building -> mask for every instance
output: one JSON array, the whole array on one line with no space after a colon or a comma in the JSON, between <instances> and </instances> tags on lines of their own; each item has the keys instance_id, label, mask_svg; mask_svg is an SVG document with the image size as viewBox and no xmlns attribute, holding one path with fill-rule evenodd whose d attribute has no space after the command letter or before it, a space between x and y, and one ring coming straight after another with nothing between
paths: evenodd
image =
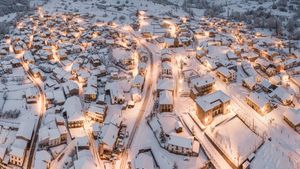
<instances>
[{"instance_id":1,"label":"building","mask_svg":"<svg viewBox=\"0 0 300 169\"><path fill-rule=\"evenodd\" d=\"M213 89L213 87L215 83L215 78L209 75L205 75L207 76L199 77L198 77L191 79L191 85L192 87L191 92L191 96L194 100L197 96L201 96L210 93Z\"/></svg>"},{"instance_id":2,"label":"building","mask_svg":"<svg viewBox=\"0 0 300 169\"><path fill-rule=\"evenodd\" d=\"M63 90L66 96L68 97L76 95L80 94L79 93L79 88L78 84L73 81L70 80L66 82L63 84Z\"/></svg>"},{"instance_id":3,"label":"building","mask_svg":"<svg viewBox=\"0 0 300 169\"><path fill-rule=\"evenodd\" d=\"M21 167L23 166L26 150L26 149L28 142L22 139L18 139L17 137L11 147L11 150L9 154L9 162L14 165Z\"/></svg>"},{"instance_id":4,"label":"building","mask_svg":"<svg viewBox=\"0 0 300 169\"><path fill-rule=\"evenodd\" d=\"M50 164L52 160L52 156L51 155L48 151L44 150L40 150L42 151L37 151L35 155L34 164L34 168L42 169L46 169L50 168Z\"/></svg>"},{"instance_id":5,"label":"building","mask_svg":"<svg viewBox=\"0 0 300 169\"><path fill-rule=\"evenodd\" d=\"M259 93L253 92L249 94L250 95L246 97L246 103L257 112L262 115L264 115L271 111L271 106L269 100L265 97L264 93Z\"/></svg>"},{"instance_id":6,"label":"building","mask_svg":"<svg viewBox=\"0 0 300 169\"><path fill-rule=\"evenodd\" d=\"M295 109L289 108L288 110L283 113L284 119L291 127L299 133L300 133L300 109Z\"/></svg>"},{"instance_id":7,"label":"building","mask_svg":"<svg viewBox=\"0 0 300 169\"><path fill-rule=\"evenodd\" d=\"M248 77L247 77L242 80L242 85L247 88L251 90L254 90L256 85L256 78L252 76Z\"/></svg>"},{"instance_id":8,"label":"building","mask_svg":"<svg viewBox=\"0 0 300 169\"><path fill-rule=\"evenodd\" d=\"M62 113L67 117L68 125L69 128L74 128L81 127L83 126L84 118L82 112L82 105L79 97L77 96L72 96L68 98L63 106L63 108Z\"/></svg>"},{"instance_id":9,"label":"building","mask_svg":"<svg viewBox=\"0 0 300 169\"><path fill-rule=\"evenodd\" d=\"M100 105L92 104L94 105L90 105L88 109L86 110L85 115L90 118L90 119L99 123L103 123L104 120L106 115L107 108L108 107L104 105Z\"/></svg>"},{"instance_id":10,"label":"building","mask_svg":"<svg viewBox=\"0 0 300 169\"><path fill-rule=\"evenodd\" d=\"M226 68L227 67L219 67L216 71L216 73L217 77L221 79L223 81L227 83L228 82L235 81L236 79L236 72L234 70Z\"/></svg>"},{"instance_id":11,"label":"building","mask_svg":"<svg viewBox=\"0 0 300 169\"><path fill-rule=\"evenodd\" d=\"M39 96L38 91L36 88L28 88L25 93L26 97L27 104L28 103L36 103L38 98L38 94Z\"/></svg>"},{"instance_id":12,"label":"building","mask_svg":"<svg viewBox=\"0 0 300 169\"><path fill-rule=\"evenodd\" d=\"M172 94L174 94L175 84L174 85L174 80L169 78L161 78L163 79L158 79L157 84L157 96L159 96L160 92L164 90L167 90L172 92Z\"/></svg>"},{"instance_id":13,"label":"building","mask_svg":"<svg viewBox=\"0 0 300 169\"><path fill-rule=\"evenodd\" d=\"M226 114L228 111L228 107L230 104L230 97L221 91L219 90L215 92L204 96L197 97L195 101L197 106L196 109L198 118L199 118L204 125L207 125L211 123L214 117L220 114Z\"/></svg>"},{"instance_id":14,"label":"building","mask_svg":"<svg viewBox=\"0 0 300 169\"><path fill-rule=\"evenodd\" d=\"M16 136L17 139L22 139L28 142L29 143L31 142L32 136L33 134L36 121L36 116L30 115L25 116L22 120L22 122L21 122L17 133Z\"/></svg>"},{"instance_id":15,"label":"building","mask_svg":"<svg viewBox=\"0 0 300 169\"><path fill-rule=\"evenodd\" d=\"M85 102L91 102L96 101L98 92L97 93L97 88L93 86L87 85L89 86L85 87L83 91L84 99Z\"/></svg>"},{"instance_id":16,"label":"building","mask_svg":"<svg viewBox=\"0 0 300 169\"><path fill-rule=\"evenodd\" d=\"M138 71L140 75L145 76L147 72L147 64L144 62L139 62L138 67Z\"/></svg>"},{"instance_id":17,"label":"building","mask_svg":"<svg viewBox=\"0 0 300 169\"><path fill-rule=\"evenodd\" d=\"M194 138L192 137L186 137L178 135L171 133L167 138L166 144L165 146L167 150L171 152L176 154L189 155L193 156L197 154L198 154L200 146L199 142L194 140Z\"/></svg>"},{"instance_id":18,"label":"building","mask_svg":"<svg viewBox=\"0 0 300 169\"><path fill-rule=\"evenodd\" d=\"M102 127L101 132L99 138L100 139L99 146L99 154L102 159L109 158L105 156L107 156L111 155L113 152L118 136L118 135L120 128L114 124L112 123L108 123L110 124L106 124Z\"/></svg>"},{"instance_id":19,"label":"building","mask_svg":"<svg viewBox=\"0 0 300 169\"><path fill-rule=\"evenodd\" d=\"M161 63L161 68L162 76L171 77L172 77L172 67L171 62L167 61Z\"/></svg>"},{"instance_id":20,"label":"building","mask_svg":"<svg viewBox=\"0 0 300 169\"><path fill-rule=\"evenodd\" d=\"M96 101L97 95L98 93L97 84L98 86L97 81L97 77L95 76L90 76L87 80L86 86L83 91L84 98L85 102L89 102Z\"/></svg>"},{"instance_id":21,"label":"building","mask_svg":"<svg viewBox=\"0 0 300 169\"><path fill-rule=\"evenodd\" d=\"M132 86L133 88L137 88L141 90L143 89L145 78L141 75L139 74L135 76L132 82Z\"/></svg>"},{"instance_id":22,"label":"building","mask_svg":"<svg viewBox=\"0 0 300 169\"><path fill-rule=\"evenodd\" d=\"M289 105L293 103L293 95L291 93L290 94L288 90L280 86L278 87L273 91L269 94L270 97L275 98L280 101L283 105Z\"/></svg>"},{"instance_id":23,"label":"building","mask_svg":"<svg viewBox=\"0 0 300 169\"><path fill-rule=\"evenodd\" d=\"M173 102L173 96L171 91L163 90L165 91L161 91L159 97L159 111L162 112L172 112L173 110L174 102L173 104L174 100Z\"/></svg>"}]
</instances>

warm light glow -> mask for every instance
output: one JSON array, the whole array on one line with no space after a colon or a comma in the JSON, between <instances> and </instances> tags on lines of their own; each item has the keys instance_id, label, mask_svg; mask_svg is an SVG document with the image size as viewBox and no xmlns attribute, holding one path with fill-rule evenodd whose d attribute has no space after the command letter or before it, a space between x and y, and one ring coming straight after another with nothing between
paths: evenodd
<instances>
[{"instance_id":1,"label":"warm light glow","mask_svg":"<svg viewBox=\"0 0 300 169\"><path fill-rule=\"evenodd\" d=\"M98 37L98 33L94 32L92 35L92 38L97 38Z\"/></svg>"},{"instance_id":2,"label":"warm light glow","mask_svg":"<svg viewBox=\"0 0 300 169\"><path fill-rule=\"evenodd\" d=\"M20 29L24 27L23 22L21 22L17 24L17 28Z\"/></svg>"},{"instance_id":3,"label":"warm light glow","mask_svg":"<svg viewBox=\"0 0 300 169\"><path fill-rule=\"evenodd\" d=\"M7 40L6 38L6 43L9 44L11 44L11 39L9 37Z\"/></svg>"},{"instance_id":4,"label":"warm light glow","mask_svg":"<svg viewBox=\"0 0 300 169\"><path fill-rule=\"evenodd\" d=\"M64 70L68 72L70 72L72 68L73 63L70 64L64 67Z\"/></svg>"},{"instance_id":5,"label":"warm light glow","mask_svg":"<svg viewBox=\"0 0 300 169\"><path fill-rule=\"evenodd\" d=\"M59 62L60 62L60 60L58 56L57 55L57 50L55 46L52 46L52 53L54 60L54 61Z\"/></svg>"}]
</instances>

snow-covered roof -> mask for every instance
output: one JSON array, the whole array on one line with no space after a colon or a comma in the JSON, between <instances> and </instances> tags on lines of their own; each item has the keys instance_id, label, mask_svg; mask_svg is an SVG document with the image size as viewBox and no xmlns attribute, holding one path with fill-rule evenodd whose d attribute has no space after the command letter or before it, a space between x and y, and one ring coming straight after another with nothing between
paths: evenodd
<instances>
[{"instance_id":1,"label":"snow-covered roof","mask_svg":"<svg viewBox=\"0 0 300 169\"><path fill-rule=\"evenodd\" d=\"M158 79L157 86L157 90L168 90L173 91L174 89L174 80L172 79L166 78L162 78L164 79Z\"/></svg>"},{"instance_id":2,"label":"snow-covered roof","mask_svg":"<svg viewBox=\"0 0 300 169\"><path fill-rule=\"evenodd\" d=\"M80 151L79 151L78 155L78 159L74 161L74 169L96 169L98 168L97 165L96 165L92 155L90 151L88 150L82 150Z\"/></svg>"},{"instance_id":3,"label":"snow-covered roof","mask_svg":"<svg viewBox=\"0 0 300 169\"><path fill-rule=\"evenodd\" d=\"M187 149L192 149L193 147L193 138L191 137L185 137L172 133L170 133L167 141L167 144L174 145L180 147L189 148Z\"/></svg>"},{"instance_id":4,"label":"snow-covered roof","mask_svg":"<svg viewBox=\"0 0 300 169\"><path fill-rule=\"evenodd\" d=\"M288 90L280 86L278 87L271 93L270 94L271 97L277 97L280 101L285 102L283 101L291 100L293 99L293 95L288 92Z\"/></svg>"},{"instance_id":5,"label":"snow-covered roof","mask_svg":"<svg viewBox=\"0 0 300 169\"><path fill-rule=\"evenodd\" d=\"M138 75L135 76L133 80L133 84L138 85L142 85L144 82L144 77L138 74Z\"/></svg>"},{"instance_id":6,"label":"snow-covered roof","mask_svg":"<svg viewBox=\"0 0 300 169\"><path fill-rule=\"evenodd\" d=\"M126 50L122 48L116 48L112 49L112 55L117 62L124 60L133 60L133 56L134 56L132 52L128 50Z\"/></svg>"},{"instance_id":7,"label":"snow-covered roof","mask_svg":"<svg viewBox=\"0 0 300 169\"><path fill-rule=\"evenodd\" d=\"M228 68L224 67L219 67L216 71L220 73L221 74L226 77L230 77L230 70Z\"/></svg>"},{"instance_id":8,"label":"snow-covered roof","mask_svg":"<svg viewBox=\"0 0 300 169\"><path fill-rule=\"evenodd\" d=\"M141 169L145 168L150 169L155 169L154 166L154 161L152 156L149 155L151 154L145 153L142 153L138 154L136 158L134 160L134 165L135 169Z\"/></svg>"},{"instance_id":9,"label":"snow-covered roof","mask_svg":"<svg viewBox=\"0 0 300 169\"><path fill-rule=\"evenodd\" d=\"M102 114L100 115L105 115L106 111L106 107L104 106L93 104L91 104L88 109L87 112L91 113Z\"/></svg>"},{"instance_id":10,"label":"snow-covered roof","mask_svg":"<svg viewBox=\"0 0 300 169\"><path fill-rule=\"evenodd\" d=\"M269 101L266 97L264 93L251 92L249 95L250 96L247 96L248 99L255 104L261 109L267 104L269 103Z\"/></svg>"},{"instance_id":11,"label":"snow-covered roof","mask_svg":"<svg viewBox=\"0 0 300 169\"><path fill-rule=\"evenodd\" d=\"M247 77L243 79L243 82L251 88L253 88L256 84L256 82L255 77L251 76L249 77Z\"/></svg>"},{"instance_id":12,"label":"snow-covered roof","mask_svg":"<svg viewBox=\"0 0 300 169\"><path fill-rule=\"evenodd\" d=\"M162 62L162 63L161 66L162 64L162 69L172 69L172 67L171 63L166 61L167 62Z\"/></svg>"},{"instance_id":13,"label":"snow-covered roof","mask_svg":"<svg viewBox=\"0 0 300 169\"><path fill-rule=\"evenodd\" d=\"M166 104L171 105L169 104L173 105L173 96L171 91L164 90L160 92L159 97L159 102L160 106L162 104Z\"/></svg>"},{"instance_id":14,"label":"snow-covered roof","mask_svg":"<svg viewBox=\"0 0 300 169\"><path fill-rule=\"evenodd\" d=\"M100 138L100 142L104 143L106 145L111 149L113 148L115 143L118 136L119 128L115 125L111 123L107 124L105 124L101 129Z\"/></svg>"},{"instance_id":15,"label":"snow-covered roof","mask_svg":"<svg viewBox=\"0 0 300 169\"><path fill-rule=\"evenodd\" d=\"M284 117L290 121L294 126L296 126L300 125L300 109L296 109L290 108L288 110L283 113Z\"/></svg>"},{"instance_id":16,"label":"snow-covered roof","mask_svg":"<svg viewBox=\"0 0 300 169\"><path fill-rule=\"evenodd\" d=\"M230 97L223 92L224 91L219 90L215 92L204 96L197 97L195 101L196 101L197 105L203 109L205 111L206 111L210 110L219 105L226 102L230 101Z\"/></svg>"},{"instance_id":17,"label":"snow-covered roof","mask_svg":"<svg viewBox=\"0 0 300 169\"><path fill-rule=\"evenodd\" d=\"M21 137L28 140L32 140L31 139L33 132L36 120L36 117L30 114L29 114L23 118L21 123L19 127L19 129L16 135L16 137Z\"/></svg>"}]
</instances>

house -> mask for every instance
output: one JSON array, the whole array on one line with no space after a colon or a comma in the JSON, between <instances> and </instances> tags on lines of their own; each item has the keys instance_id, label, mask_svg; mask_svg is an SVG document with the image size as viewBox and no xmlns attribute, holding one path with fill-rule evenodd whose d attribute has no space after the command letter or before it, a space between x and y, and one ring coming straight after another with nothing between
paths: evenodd
<instances>
[{"instance_id":1,"label":"house","mask_svg":"<svg viewBox=\"0 0 300 169\"><path fill-rule=\"evenodd\" d=\"M83 136L81 137L77 137L77 147L79 151L82 150L89 150L90 144L89 140L87 136Z\"/></svg>"},{"instance_id":2,"label":"house","mask_svg":"<svg viewBox=\"0 0 300 169\"><path fill-rule=\"evenodd\" d=\"M251 90L254 90L256 85L256 78L252 76L248 77L247 77L242 80L242 85L247 88Z\"/></svg>"},{"instance_id":3,"label":"house","mask_svg":"<svg viewBox=\"0 0 300 169\"><path fill-rule=\"evenodd\" d=\"M251 53L246 53L242 54L243 59L244 58L247 58L250 62L254 62L259 56L255 53L253 52L249 52Z\"/></svg>"},{"instance_id":4,"label":"house","mask_svg":"<svg viewBox=\"0 0 300 169\"><path fill-rule=\"evenodd\" d=\"M163 78L161 79L162 78L158 79L157 84L157 96L159 96L160 92L164 90L166 90L170 91L174 94L175 87L174 80L169 78Z\"/></svg>"},{"instance_id":5,"label":"house","mask_svg":"<svg viewBox=\"0 0 300 169\"><path fill-rule=\"evenodd\" d=\"M300 90L300 76L299 75L295 75L290 77L291 83L292 81L295 85L296 87L297 85L299 92Z\"/></svg>"},{"instance_id":6,"label":"house","mask_svg":"<svg viewBox=\"0 0 300 169\"><path fill-rule=\"evenodd\" d=\"M251 64L251 63L244 61L242 61L241 64L243 71L249 76L256 76L257 74L255 70Z\"/></svg>"},{"instance_id":7,"label":"house","mask_svg":"<svg viewBox=\"0 0 300 169\"><path fill-rule=\"evenodd\" d=\"M86 149L82 150L81 150L77 152L77 157L78 157L75 161L74 159L74 164L73 168L76 169L95 169L99 168L96 163L94 158L90 150L84 150Z\"/></svg>"},{"instance_id":8,"label":"house","mask_svg":"<svg viewBox=\"0 0 300 169\"><path fill-rule=\"evenodd\" d=\"M24 116L19 126L18 133L17 131L16 137L17 139L21 139L27 141L29 144L31 141L32 137L36 121L36 116L34 116L30 114L29 114L25 116Z\"/></svg>"},{"instance_id":9,"label":"house","mask_svg":"<svg viewBox=\"0 0 300 169\"><path fill-rule=\"evenodd\" d=\"M101 105L91 104L93 105L89 105L89 108L85 111L85 115L90 118L90 119L99 123L103 123L104 120L106 116L107 106Z\"/></svg>"},{"instance_id":10,"label":"house","mask_svg":"<svg viewBox=\"0 0 300 169\"><path fill-rule=\"evenodd\" d=\"M79 97L77 96L72 96L68 98L67 99L65 103L64 102L62 113L67 117L68 125L69 128L74 128L81 127L83 126L84 118L82 112L82 105Z\"/></svg>"},{"instance_id":11,"label":"house","mask_svg":"<svg viewBox=\"0 0 300 169\"><path fill-rule=\"evenodd\" d=\"M246 103L257 112L261 115L264 115L271 111L271 106L269 101L264 94L265 93L261 93L251 92L246 98Z\"/></svg>"},{"instance_id":12,"label":"house","mask_svg":"<svg viewBox=\"0 0 300 169\"><path fill-rule=\"evenodd\" d=\"M285 70L288 69L295 67L300 66L300 58L292 58L290 59L289 59L283 62L283 67Z\"/></svg>"},{"instance_id":13,"label":"house","mask_svg":"<svg viewBox=\"0 0 300 169\"><path fill-rule=\"evenodd\" d=\"M196 109L197 115L201 122L205 125L207 125L211 123L214 117L220 114L226 114L229 110L228 111L228 107L230 104L230 97L221 91L219 90L215 92L207 95L198 97L195 99L196 105Z\"/></svg>"},{"instance_id":14,"label":"house","mask_svg":"<svg viewBox=\"0 0 300 169\"><path fill-rule=\"evenodd\" d=\"M167 61L171 62L172 61L172 57L170 51L168 50L164 50L160 53L162 53L161 56L161 61L163 62Z\"/></svg>"},{"instance_id":15,"label":"house","mask_svg":"<svg viewBox=\"0 0 300 169\"><path fill-rule=\"evenodd\" d=\"M146 153L138 153L135 158L134 161L134 168L132 169L155 169L155 165L156 167L153 157L150 153L144 152ZM151 149L150 151L152 151Z\"/></svg>"},{"instance_id":16,"label":"house","mask_svg":"<svg viewBox=\"0 0 300 169\"><path fill-rule=\"evenodd\" d=\"M271 84L269 81L270 80L264 79L259 83L259 85L262 89L263 91L267 93L271 93L275 88L276 90L276 86Z\"/></svg>"},{"instance_id":17,"label":"house","mask_svg":"<svg viewBox=\"0 0 300 169\"><path fill-rule=\"evenodd\" d=\"M38 134L39 137L38 138L39 148L47 148L59 145L66 142L67 140L67 129L65 125L64 126L65 121L63 117L61 115L55 114L54 113L55 110L51 111L50 112L51 109L46 110L48 111L43 121L43 126L39 129Z\"/></svg>"},{"instance_id":18,"label":"house","mask_svg":"<svg viewBox=\"0 0 300 169\"><path fill-rule=\"evenodd\" d=\"M55 124L47 125L40 128L39 133L39 144L40 148L46 148L56 146L66 142L67 138L67 130L65 126L64 125L60 125L58 126ZM51 125L52 125L54 126L52 127Z\"/></svg>"},{"instance_id":19,"label":"house","mask_svg":"<svg viewBox=\"0 0 300 169\"><path fill-rule=\"evenodd\" d=\"M206 76L192 78L190 83L192 88L191 91L191 98L195 99L197 96L201 96L210 93L213 89L213 87L215 83L215 78L209 75L204 75Z\"/></svg>"},{"instance_id":20,"label":"house","mask_svg":"<svg viewBox=\"0 0 300 169\"><path fill-rule=\"evenodd\" d=\"M114 82L110 83L106 83L105 87L105 91L110 93L111 103L114 104L121 104L125 103L125 97L123 89L121 88L117 82Z\"/></svg>"},{"instance_id":21,"label":"house","mask_svg":"<svg viewBox=\"0 0 300 169\"><path fill-rule=\"evenodd\" d=\"M132 86L133 88L137 88L141 90L143 89L143 87L145 79L142 75L139 74L135 76L132 82Z\"/></svg>"},{"instance_id":22,"label":"house","mask_svg":"<svg viewBox=\"0 0 300 169\"><path fill-rule=\"evenodd\" d=\"M89 102L96 101L97 96L98 92L97 86L98 87L97 77L95 76L90 76L87 80L86 86L83 91L84 98L85 102Z\"/></svg>"},{"instance_id":23,"label":"house","mask_svg":"<svg viewBox=\"0 0 300 169\"><path fill-rule=\"evenodd\" d=\"M198 155L200 146L199 142L193 139L195 138L191 137L187 137L179 135L172 133L171 132L167 138L167 140L165 146L166 149L171 152L177 154L188 155L193 156Z\"/></svg>"},{"instance_id":24,"label":"house","mask_svg":"<svg viewBox=\"0 0 300 169\"><path fill-rule=\"evenodd\" d=\"M92 126L92 134L94 139L97 139L97 137L100 132L100 124L98 123L93 123Z\"/></svg>"},{"instance_id":25,"label":"house","mask_svg":"<svg viewBox=\"0 0 300 169\"><path fill-rule=\"evenodd\" d=\"M54 100L53 98L54 104L58 105L62 105L64 104L66 99L63 91L61 88L60 88L53 90L53 92Z\"/></svg>"},{"instance_id":26,"label":"house","mask_svg":"<svg viewBox=\"0 0 300 169\"><path fill-rule=\"evenodd\" d=\"M136 88L132 88L130 92L131 92L131 98L134 102L138 102L141 101L142 97L141 92L141 90Z\"/></svg>"},{"instance_id":27,"label":"house","mask_svg":"<svg viewBox=\"0 0 300 169\"><path fill-rule=\"evenodd\" d=\"M196 58L199 59L207 55L207 51L206 51L202 48L198 49L196 51Z\"/></svg>"},{"instance_id":28,"label":"house","mask_svg":"<svg viewBox=\"0 0 300 169\"><path fill-rule=\"evenodd\" d=\"M9 162L14 165L21 167L23 166L26 150L26 149L28 142L22 139L17 139L19 138L15 139L13 144L12 144L10 153L9 154Z\"/></svg>"},{"instance_id":29,"label":"house","mask_svg":"<svg viewBox=\"0 0 300 169\"><path fill-rule=\"evenodd\" d=\"M38 92L37 88L28 88L25 93L26 97L27 104L28 103L36 103L38 98L39 93Z\"/></svg>"},{"instance_id":30,"label":"house","mask_svg":"<svg viewBox=\"0 0 300 169\"><path fill-rule=\"evenodd\" d=\"M92 66L96 66L95 67L100 65L101 63L101 61L99 55L96 55L94 54L90 56L90 62L94 65Z\"/></svg>"},{"instance_id":31,"label":"house","mask_svg":"<svg viewBox=\"0 0 300 169\"><path fill-rule=\"evenodd\" d=\"M98 94L97 91L97 87L92 86L88 85L89 86L85 87L83 91L84 99L85 102L91 102L96 101L97 95Z\"/></svg>"},{"instance_id":32,"label":"house","mask_svg":"<svg viewBox=\"0 0 300 169\"><path fill-rule=\"evenodd\" d=\"M165 91L161 91L159 95L159 111L162 112L172 112L173 110L173 101L174 103L173 99L173 95L171 91L163 90Z\"/></svg>"},{"instance_id":33,"label":"house","mask_svg":"<svg viewBox=\"0 0 300 169\"><path fill-rule=\"evenodd\" d=\"M52 156L51 155L48 151L44 150L40 150L42 151L37 151L35 155L34 163L33 167L35 168L42 169L46 169L50 168L50 164L52 160Z\"/></svg>"},{"instance_id":34,"label":"house","mask_svg":"<svg viewBox=\"0 0 300 169\"><path fill-rule=\"evenodd\" d=\"M31 52L30 51L26 51L23 56L23 60L28 63L32 63L31 64L35 62L34 58Z\"/></svg>"},{"instance_id":35,"label":"house","mask_svg":"<svg viewBox=\"0 0 300 169\"><path fill-rule=\"evenodd\" d=\"M115 147L115 144L117 140L119 131L120 129L119 127L112 123L107 123L109 124L105 124L101 129L101 131L99 137L99 154L101 159L110 158L105 156L107 156L112 154Z\"/></svg>"},{"instance_id":36,"label":"house","mask_svg":"<svg viewBox=\"0 0 300 169\"><path fill-rule=\"evenodd\" d=\"M226 54L226 55L229 61L230 60L236 60L240 58L234 53L235 52L230 51L229 50Z\"/></svg>"},{"instance_id":37,"label":"house","mask_svg":"<svg viewBox=\"0 0 300 169\"><path fill-rule=\"evenodd\" d=\"M167 61L161 63L161 68L162 76L165 77L172 77L172 67L171 62Z\"/></svg>"},{"instance_id":38,"label":"house","mask_svg":"<svg viewBox=\"0 0 300 169\"><path fill-rule=\"evenodd\" d=\"M300 133L300 109L296 109L290 108L283 113L284 119L291 127L299 133Z\"/></svg>"},{"instance_id":39,"label":"house","mask_svg":"<svg viewBox=\"0 0 300 169\"><path fill-rule=\"evenodd\" d=\"M145 76L147 71L147 64L144 62L139 62L138 69L139 74L143 76Z\"/></svg>"},{"instance_id":40,"label":"house","mask_svg":"<svg viewBox=\"0 0 300 169\"><path fill-rule=\"evenodd\" d=\"M273 92L269 94L270 97L278 99L283 105L289 105L293 103L293 95L287 91L288 90L284 88L280 86L278 87L273 91L271 91Z\"/></svg>"},{"instance_id":41,"label":"house","mask_svg":"<svg viewBox=\"0 0 300 169\"><path fill-rule=\"evenodd\" d=\"M63 90L66 96L68 97L72 96L80 94L79 93L79 87L77 83L73 81L69 80L63 84Z\"/></svg>"},{"instance_id":42,"label":"house","mask_svg":"<svg viewBox=\"0 0 300 169\"><path fill-rule=\"evenodd\" d=\"M119 64L124 68L129 70L134 68L133 67L135 63L135 57L137 57L137 54L128 50L121 48L112 48L114 49L110 49L110 54L113 59L115 63Z\"/></svg>"},{"instance_id":43,"label":"house","mask_svg":"<svg viewBox=\"0 0 300 169\"><path fill-rule=\"evenodd\" d=\"M235 81L236 79L236 72L234 70L226 68L227 67L219 67L216 71L216 73L217 77L221 79L222 81L227 82Z\"/></svg>"}]
</instances>

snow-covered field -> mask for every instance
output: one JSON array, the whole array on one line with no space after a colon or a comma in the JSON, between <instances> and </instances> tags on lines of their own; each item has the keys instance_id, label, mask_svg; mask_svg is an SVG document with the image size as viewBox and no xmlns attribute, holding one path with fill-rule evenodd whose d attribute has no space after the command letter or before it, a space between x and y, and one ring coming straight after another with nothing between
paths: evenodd
<instances>
[{"instance_id":1,"label":"snow-covered field","mask_svg":"<svg viewBox=\"0 0 300 169\"><path fill-rule=\"evenodd\" d=\"M236 166L240 166L252 153L254 153L263 142L263 139L251 131L238 117L235 117L218 125L213 128L210 128L206 129L207 134L208 134L215 143L224 153Z\"/></svg>"}]
</instances>

